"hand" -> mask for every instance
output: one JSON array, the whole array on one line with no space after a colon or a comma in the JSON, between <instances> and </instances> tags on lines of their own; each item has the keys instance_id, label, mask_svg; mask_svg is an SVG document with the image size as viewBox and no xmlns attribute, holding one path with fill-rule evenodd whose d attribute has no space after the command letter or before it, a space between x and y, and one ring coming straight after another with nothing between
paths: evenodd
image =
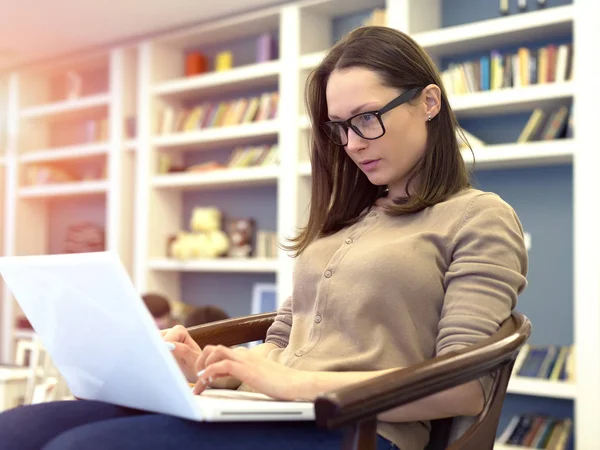
<instances>
[{"instance_id":1,"label":"hand","mask_svg":"<svg viewBox=\"0 0 600 450\"><path fill-rule=\"evenodd\" d=\"M221 345L215 346L207 345L196 362L196 368L200 373L194 389L195 394L201 393L209 384L222 377L232 377L244 383L254 390L277 399L286 400L296 400L302 398L303 387L310 383L309 373L286 367L256 354L243 347L232 349Z\"/></svg>"},{"instance_id":2,"label":"hand","mask_svg":"<svg viewBox=\"0 0 600 450\"><path fill-rule=\"evenodd\" d=\"M195 368L195 363L201 355L202 351L198 344L191 338L186 328L180 325L177 325L172 328L161 330L161 334L164 341L172 344L176 347L172 351L181 369L189 382L195 382L197 379L197 371Z\"/></svg>"}]
</instances>

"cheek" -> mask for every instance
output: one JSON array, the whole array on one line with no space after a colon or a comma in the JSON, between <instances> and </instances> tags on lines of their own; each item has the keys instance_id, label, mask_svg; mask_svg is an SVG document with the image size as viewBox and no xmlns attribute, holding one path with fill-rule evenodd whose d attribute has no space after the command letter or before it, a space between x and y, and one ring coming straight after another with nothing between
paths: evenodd
<instances>
[{"instance_id":1,"label":"cheek","mask_svg":"<svg viewBox=\"0 0 600 450\"><path fill-rule=\"evenodd\" d=\"M420 121L414 120L404 122L400 125L390 129L388 134L386 132L386 147L392 149L397 149L399 155L412 155L419 156L424 152L427 139L427 132L426 125Z\"/></svg>"}]
</instances>

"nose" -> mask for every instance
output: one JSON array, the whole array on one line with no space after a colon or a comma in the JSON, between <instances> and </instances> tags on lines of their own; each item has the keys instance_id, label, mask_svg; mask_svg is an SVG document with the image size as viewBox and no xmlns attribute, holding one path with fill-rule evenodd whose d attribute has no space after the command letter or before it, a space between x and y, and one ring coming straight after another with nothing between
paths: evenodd
<instances>
[{"instance_id":1,"label":"nose","mask_svg":"<svg viewBox=\"0 0 600 450\"><path fill-rule=\"evenodd\" d=\"M365 139L358 135L353 129L349 128L347 134L348 142L345 149L349 152L357 152L361 150L365 147Z\"/></svg>"}]
</instances>

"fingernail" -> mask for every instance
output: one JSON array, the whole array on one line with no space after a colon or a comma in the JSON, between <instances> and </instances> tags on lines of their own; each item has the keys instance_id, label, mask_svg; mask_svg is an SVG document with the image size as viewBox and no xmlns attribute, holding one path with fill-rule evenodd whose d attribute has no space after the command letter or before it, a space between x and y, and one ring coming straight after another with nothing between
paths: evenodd
<instances>
[{"instance_id":1,"label":"fingernail","mask_svg":"<svg viewBox=\"0 0 600 450\"><path fill-rule=\"evenodd\" d=\"M205 370L206 369L199 371L197 374L198 377L200 377L204 374Z\"/></svg>"},{"instance_id":2,"label":"fingernail","mask_svg":"<svg viewBox=\"0 0 600 450\"><path fill-rule=\"evenodd\" d=\"M170 351L176 350L174 349L176 348L175 344L171 343L172 342L167 342L165 343L167 347Z\"/></svg>"}]
</instances>

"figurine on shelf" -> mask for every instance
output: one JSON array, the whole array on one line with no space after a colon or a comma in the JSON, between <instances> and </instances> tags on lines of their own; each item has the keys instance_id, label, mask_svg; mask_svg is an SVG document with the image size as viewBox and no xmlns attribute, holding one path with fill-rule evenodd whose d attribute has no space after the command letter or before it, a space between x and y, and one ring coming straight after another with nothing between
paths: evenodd
<instances>
[{"instance_id":1,"label":"figurine on shelf","mask_svg":"<svg viewBox=\"0 0 600 450\"><path fill-rule=\"evenodd\" d=\"M91 222L86 221L72 225L68 228L65 241L64 253L83 253L101 251L105 251L105 232L102 227Z\"/></svg>"},{"instance_id":2,"label":"figurine on shelf","mask_svg":"<svg viewBox=\"0 0 600 450\"><path fill-rule=\"evenodd\" d=\"M193 210L190 224L191 232L180 232L170 245L170 255L175 258L180 259L191 259L214 258L226 255L230 245L228 236L222 231L221 227L222 213L215 207L198 207Z\"/></svg>"},{"instance_id":3,"label":"figurine on shelf","mask_svg":"<svg viewBox=\"0 0 600 450\"><path fill-rule=\"evenodd\" d=\"M185 75L189 77L197 75L204 73L208 71L208 63L206 55L196 51L192 51L186 55L185 62Z\"/></svg>"},{"instance_id":4,"label":"figurine on shelf","mask_svg":"<svg viewBox=\"0 0 600 450\"><path fill-rule=\"evenodd\" d=\"M216 55L215 70L217 72L221 72L230 70L233 66L233 55L231 51L221 51Z\"/></svg>"},{"instance_id":5,"label":"figurine on shelf","mask_svg":"<svg viewBox=\"0 0 600 450\"><path fill-rule=\"evenodd\" d=\"M255 227L255 221L252 219L233 219L229 221L227 230L231 244L229 251L228 256L233 257L250 257L253 252L253 242Z\"/></svg>"}]
</instances>

